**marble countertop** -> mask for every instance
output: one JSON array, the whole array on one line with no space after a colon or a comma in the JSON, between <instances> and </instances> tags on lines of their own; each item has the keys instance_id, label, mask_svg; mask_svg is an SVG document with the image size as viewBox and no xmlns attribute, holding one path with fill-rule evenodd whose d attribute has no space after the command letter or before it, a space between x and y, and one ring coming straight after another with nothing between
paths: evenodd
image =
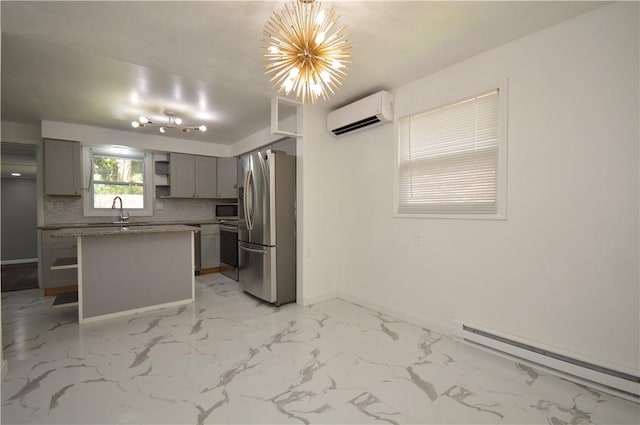
<instances>
[{"instance_id":1,"label":"marble countertop","mask_svg":"<svg viewBox=\"0 0 640 425\"><path fill-rule=\"evenodd\" d=\"M95 226L72 228L65 228L58 230L51 234L51 237L57 238L76 237L118 236L123 236L135 234L145 234L166 233L183 232L198 231L198 227L183 225L133 225L128 226L104 227Z\"/></svg>"},{"instance_id":2,"label":"marble countertop","mask_svg":"<svg viewBox=\"0 0 640 425\"><path fill-rule=\"evenodd\" d=\"M225 220L212 219L208 220L185 220L163 221L132 221L128 223L128 226L162 226L185 225L221 224ZM41 230L58 230L62 229L93 228L121 227L121 224L118 224L111 222L101 222L69 223L54 223L37 227Z\"/></svg>"}]
</instances>

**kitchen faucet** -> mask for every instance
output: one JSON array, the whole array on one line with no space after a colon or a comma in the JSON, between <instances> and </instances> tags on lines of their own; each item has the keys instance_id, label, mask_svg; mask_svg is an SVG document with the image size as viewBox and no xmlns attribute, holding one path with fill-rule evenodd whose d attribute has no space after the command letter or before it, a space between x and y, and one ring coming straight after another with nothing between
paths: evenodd
<instances>
[{"instance_id":1,"label":"kitchen faucet","mask_svg":"<svg viewBox=\"0 0 640 425\"><path fill-rule=\"evenodd\" d=\"M115 209L116 207L116 201L120 200L120 205L119 210L120 210L119 214L120 222L126 222L129 218L129 213L123 211L123 202L120 196L115 196L113 200L112 207L110 208Z\"/></svg>"}]
</instances>

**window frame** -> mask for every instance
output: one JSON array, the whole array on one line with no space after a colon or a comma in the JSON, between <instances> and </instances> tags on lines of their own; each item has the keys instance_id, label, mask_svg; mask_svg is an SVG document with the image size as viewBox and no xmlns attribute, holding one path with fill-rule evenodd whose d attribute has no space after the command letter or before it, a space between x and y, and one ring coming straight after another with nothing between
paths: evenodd
<instances>
[{"instance_id":1,"label":"window frame","mask_svg":"<svg viewBox=\"0 0 640 425\"><path fill-rule=\"evenodd\" d=\"M85 193L83 197L83 210L84 216L101 217L110 216L114 215L112 208L94 208L94 201L93 159L93 157L97 156L117 158L136 159L143 159L143 202L144 208L138 209L131 209L124 205L123 209L128 212L130 216L153 216L153 166L152 155L146 152L131 150L124 152L114 152L107 148L85 147L83 156L85 165L83 181L88 182L88 187L84 189Z\"/></svg>"},{"instance_id":2,"label":"window frame","mask_svg":"<svg viewBox=\"0 0 640 425\"><path fill-rule=\"evenodd\" d=\"M446 98L441 97L431 101L427 100L425 104L413 109L402 115L396 115L394 122L394 186L393 217L398 218L443 219L486 220L507 220L507 174L508 98L508 79L489 84L478 85L473 89L466 88L461 95L452 95ZM496 172L496 212L488 214L480 213L465 213L461 214L449 213L399 213L401 187L400 170L400 145L401 121L414 116L419 115L461 102L465 101L498 89L498 139L497 144L498 154Z\"/></svg>"}]
</instances>

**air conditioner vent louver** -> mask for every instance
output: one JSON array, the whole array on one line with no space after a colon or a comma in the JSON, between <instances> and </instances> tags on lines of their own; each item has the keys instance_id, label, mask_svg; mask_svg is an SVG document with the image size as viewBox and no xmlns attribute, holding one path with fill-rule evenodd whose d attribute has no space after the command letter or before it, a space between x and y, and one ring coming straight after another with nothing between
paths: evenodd
<instances>
[{"instance_id":1,"label":"air conditioner vent louver","mask_svg":"<svg viewBox=\"0 0 640 425\"><path fill-rule=\"evenodd\" d=\"M375 116L370 117L366 118L351 124L332 130L332 133L336 135L340 135L365 127L378 123L382 120Z\"/></svg>"},{"instance_id":2,"label":"air conditioner vent louver","mask_svg":"<svg viewBox=\"0 0 640 425\"><path fill-rule=\"evenodd\" d=\"M330 112L327 116L327 122L328 128L334 135L340 136L356 131L393 121L393 111L394 107L392 94L385 91L381 91L352 103L334 111Z\"/></svg>"}]
</instances>

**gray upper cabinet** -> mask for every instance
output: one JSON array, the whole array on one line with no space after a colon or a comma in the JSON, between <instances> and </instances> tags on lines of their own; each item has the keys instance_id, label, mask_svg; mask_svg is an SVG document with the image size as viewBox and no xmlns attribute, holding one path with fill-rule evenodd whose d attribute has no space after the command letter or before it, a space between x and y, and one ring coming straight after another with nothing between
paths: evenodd
<instances>
[{"instance_id":1,"label":"gray upper cabinet","mask_svg":"<svg viewBox=\"0 0 640 425\"><path fill-rule=\"evenodd\" d=\"M217 198L217 182L216 184L217 176L217 165L215 157L197 156L195 158L195 181L196 197L203 198Z\"/></svg>"},{"instance_id":2,"label":"gray upper cabinet","mask_svg":"<svg viewBox=\"0 0 640 425\"><path fill-rule=\"evenodd\" d=\"M195 163L193 155L171 153L169 157L169 171L170 193L170 197L189 198L195 197Z\"/></svg>"},{"instance_id":3,"label":"gray upper cabinet","mask_svg":"<svg viewBox=\"0 0 640 425\"><path fill-rule=\"evenodd\" d=\"M228 158L217 158L217 198L237 198L237 158L233 157Z\"/></svg>"},{"instance_id":4,"label":"gray upper cabinet","mask_svg":"<svg viewBox=\"0 0 640 425\"><path fill-rule=\"evenodd\" d=\"M81 144L75 142L55 140L45 140L44 145L44 176L45 194L50 195L77 196L81 196Z\"/></svg>"},{"instance_id":5,"label":"gray upper cabinet","mask_svg":"<svg viewBox=\"0 0 640 425\"><path fill-rule=\"evenodd\" d=\"M170 196L178 198L216 198L216 158L212 157L198 156L185 154L171 153L169 156L169 174Z\"/></svg>"}]
</instances>

